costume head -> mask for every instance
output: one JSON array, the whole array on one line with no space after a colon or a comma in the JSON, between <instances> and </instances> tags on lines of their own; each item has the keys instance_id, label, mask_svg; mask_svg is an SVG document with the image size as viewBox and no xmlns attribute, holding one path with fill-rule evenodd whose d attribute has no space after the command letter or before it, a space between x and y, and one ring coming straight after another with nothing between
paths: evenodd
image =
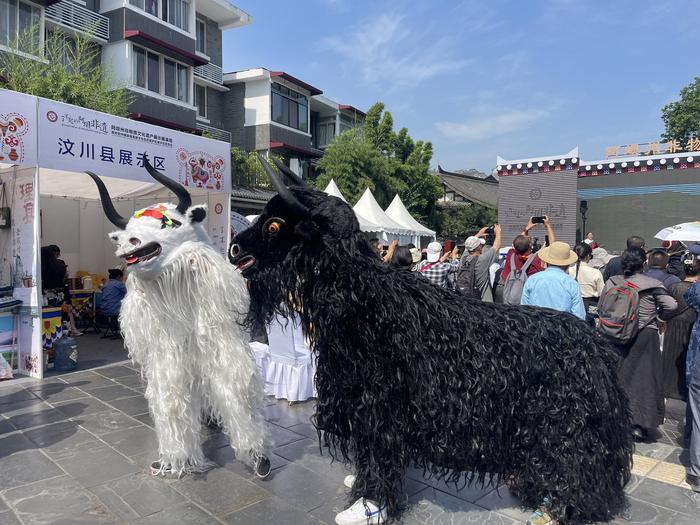
<instances>
[{"instance_id":1,"label":"costume head","mask_svg":"<svg viewBox=\"0 0 700 525\"><path fill-rule=\"evenodd\" d=\"M123 259L131 273L148 280L157 277L177 257L180 246L187 241L198 242L208 242L208 236L202 222L206 216L206 207L202 205L192 206L189 192L180 184L156 171L146 159L143 164L153 178L175 193L178 198L178 204L159 203L137 211L128 219L119 215L114 206L105 185L97 175L87 172L97 184L106 217L119 229L110 234L110 238L117 247L116 255Z\"/></svg>"},{"instance_id":2,"label":"costume head","mask_svg":"<svg viewBox=\"0 0 700 525\"><path fill-rule=\"evenodd\" d=\"M236 236L229 250L230 259L250 282L250 296L261 299L252 303L251 316L261 321L270 321L275 310L291 296L296 296L297 287L306 279L312 278L322 262L321 253L326 257L330 246L336 258L346 256L351 252L377 258L374 250L360 233L358 222L351 207L340 199L311 189L294 173L281 163L273 158L279 170L293 182L295 186L287 187L277 173L260 154L259 159L278 193L267 204L262 213L250 227Z\"/></svg>"}]
</instances>

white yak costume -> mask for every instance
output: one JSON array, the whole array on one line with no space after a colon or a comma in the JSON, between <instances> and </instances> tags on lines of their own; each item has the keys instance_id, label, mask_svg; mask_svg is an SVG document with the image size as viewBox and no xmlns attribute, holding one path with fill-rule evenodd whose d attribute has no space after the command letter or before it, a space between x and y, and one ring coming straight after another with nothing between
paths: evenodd
<instances>
[{"instance_id":1,"label":"white yak costume","mask_svg":"<svg viewBox=\"0 0 700 525\"><path fill-rule=\"evenodd\" d=\"M263 395L262 381L248 344L248 335L241 327L250 305L245 278L213 248L202 222L206 216L206 206L191 206L190 194L183 186L161 174L145 162L148 173L178 196L179 204L160 203L138 211L128 220L117 214L102 180L92 173L88 173L97 184L106 217L120 229L109 235L117 247L116 255L124 260L128 267L127 292L122 304L119 322L131 360L140 365L147 381L146 396L159 443L159 460L152 464L153 473L202 471L210 465L202 452L200 436L203 414L220 424L238 454L249 451L256 475L265 478L270 472L270 462L263 453L266 436L264 423L259 411Z\"/></svg>"}]
</instances>

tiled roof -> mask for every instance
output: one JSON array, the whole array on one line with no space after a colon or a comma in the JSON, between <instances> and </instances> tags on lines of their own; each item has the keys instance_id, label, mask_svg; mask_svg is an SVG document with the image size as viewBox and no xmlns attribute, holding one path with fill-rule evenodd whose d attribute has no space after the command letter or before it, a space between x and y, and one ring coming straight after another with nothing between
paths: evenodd
<instances>
[{"instance_id":1,"label":"tiled roof","mask_svg":"<svg viewBox=\"0 0 700 525\"><path fill-rule=\"evenodd\" d=\"M254 200L259 201L265 203L273 197L277 193L270 191L255 188L237 187L233 187L231 193L232 197Z\"/></svg>"}]
</instances>

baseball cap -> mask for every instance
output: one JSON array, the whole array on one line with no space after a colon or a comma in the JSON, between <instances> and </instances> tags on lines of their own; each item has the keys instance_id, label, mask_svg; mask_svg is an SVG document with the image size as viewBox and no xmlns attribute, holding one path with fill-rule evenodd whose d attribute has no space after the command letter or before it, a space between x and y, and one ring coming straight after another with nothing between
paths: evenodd
<instances>
[{"instance_id":1,"label":"baseball cap","mask_svg":"<svg viewBox=\"0 0 700 525\"><path fill-rule=\"evenodd\" d=\"M473 251L477 249L481 245L485 244L485 239L474 236L469 236L466 240L464 244L467 251Z\"/></svg>"},{"instance_id":2,"label":"baseball cap","mask_svg":"<svg viewBox=\"0 0 700 525\"><path fill-rule=\"evenodd\" d=\"M440 258L442 250L442 246L439 242L435 241L428 244L426 251L427 255L427 262L437 262Z\"/></svg>"}]
</instances>

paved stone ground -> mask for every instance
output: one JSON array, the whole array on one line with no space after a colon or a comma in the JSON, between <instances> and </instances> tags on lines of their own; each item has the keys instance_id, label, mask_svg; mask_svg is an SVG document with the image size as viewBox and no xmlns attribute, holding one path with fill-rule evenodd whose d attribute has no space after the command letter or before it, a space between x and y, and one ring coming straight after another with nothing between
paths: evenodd
<instances>
[{"instance_id":1,"label":"paved stone ground","mask_svg":"<svg viewBox=\"0 0 700 525\"><path fill-rule=\"evenodd\" d=\"M123 364L50 378L42 382L29 381L0 384L0 524L169 524L330 524L346 502L346 491L341 482L347 473L344 467L319 454L315 431L309 422L313 401L289 407L286 402L270 401L264 410L273 442L270 454L274 471L271 480L259 481L233 454L224 435L202 428L205 451L219 466L206 473L177 479L152 478L147 467L156 456L157 445L139 374L129 364ZM619 523L694 525L700 524L700 503L683 483L683 451L678 445L684 407L669 406L669 416L656 442L639 446L635 455L634 478L628 488L631 504L630 518ZM492 525L522 524L529 514L504 488L467 488L460 491L412 472L406 485L412 507L404 519L405 525L481 523Z\"/></svg>"}]
</instances>

